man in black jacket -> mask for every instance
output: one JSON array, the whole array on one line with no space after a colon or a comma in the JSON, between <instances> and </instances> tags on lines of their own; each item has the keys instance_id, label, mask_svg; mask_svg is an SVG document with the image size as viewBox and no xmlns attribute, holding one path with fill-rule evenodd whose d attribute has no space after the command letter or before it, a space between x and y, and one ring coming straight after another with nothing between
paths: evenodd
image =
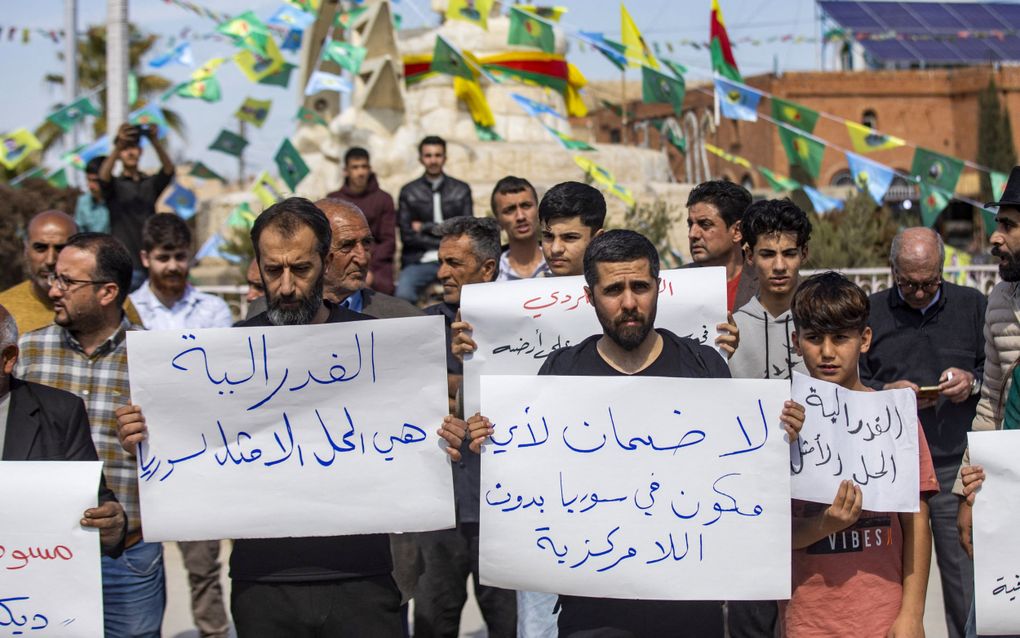
<instances>
[{"instance_id":1,"label":"man in black jacket","mask_svg":"<svg viewBox=\"0 0 1020 638\"><path fill-rule=\"evenodd\" d=\"M975 415L984 368L985 356L983 327L987 300L979 291L942 281L944 249L941 237L931 229L918 227L902 230L891 243L890 258L895 286L872 295L869 323L873 333L870 351L860 356L861 382L876 389L908 388L917 393L917 407L940 486L940 492L928 500L936 557L940 573L949 637L963 636L973 593L973 564L960 544L956 524L959 502L952 489L967 442L967 435Z\"/></svg>"},{"instance_id":2,"label":"man in black jacket","mask_svg":"<svg viewBox=\"0 0 1020 638\"><path fill-rule=\"evenodd\" d=\"M446 159L446 142L438 136L427 136L419 143L419 160L425 169L425 174L403 186L399 194L398 215L402 245L401 267L395 295L411 303L417 303L422 289L435 279L438 269L438 251L440 240L437 230L444 220L459 216L472 216L472 196L470 186L442 172Z\"/></svg>"},{"instance_id":3,"label":"man in black jacket","mask_svg":"<svg viewBox=\"0 0 1020 638\"><path fill-rule=\"evenodd\" d=\"M50 460L73 461L97 461L98 457L91 435L88 419L83 401L71 393L47 386L23 381L11 376L19 354L17 326L12 316L0 305L0 450L3 461ZM80 525L99 528L101 548L104 554L117 557L122 551L127 524L123 509L101 475L99 490L99 506L85 510Z\"/></svg>"}]
</instances>

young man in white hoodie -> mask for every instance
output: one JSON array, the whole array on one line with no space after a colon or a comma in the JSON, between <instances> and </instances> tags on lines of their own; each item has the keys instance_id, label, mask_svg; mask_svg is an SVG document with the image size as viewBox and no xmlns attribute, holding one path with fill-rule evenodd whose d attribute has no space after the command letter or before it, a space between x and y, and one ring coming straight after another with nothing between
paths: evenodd
<instances>
[{"instance_id":1,"label":"young man in white hoodie","mask_svg":"<svg viewBox=\"0 0 1020 638\"><path fill-rule=\"evenodd\" d=\"M807 374L805 365L794 349L791 337L794 327L790 309L793 296L799 283L799 270L807 257L811 226L806 214L789 200L759 200L748 207L741 223L746 263L744 267L758 279L758 293L734 312L734 320L739 329L740 345L729 361L732 378L790 379L794 370ZM778 615L778 607L776 601L731 601L727 603L729 635L735 638L765 638L773 636Z\"/></svg>"},{"instance_id":2,"label":"young man in white hoodie","mask_svg":"<svg viewBox=\"0 0 1020 638\"><path fill-rule=\"evenodd\" d=\"M792 298L799 282L799 270L807 257L811 226L806 214L788 199L757 201L748 208L742 222L745 258L760 282L758 294L735 311L735 320L741 335L740 346L728 363L734 378L790 379L793 371L807 372L800 358L795 353L790 336L794 329L790 309Z\"/></svg>"}]
</instances>

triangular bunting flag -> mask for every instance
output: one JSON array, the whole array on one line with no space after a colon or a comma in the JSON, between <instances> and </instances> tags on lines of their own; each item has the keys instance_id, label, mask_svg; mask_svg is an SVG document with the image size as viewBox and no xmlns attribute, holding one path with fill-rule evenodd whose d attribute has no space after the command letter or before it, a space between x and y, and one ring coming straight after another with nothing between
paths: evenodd
<instances>
[{"instance_id":1,"label":"triangular bunting flag","mask_svg":"<svg viewBox=\"0 0 1020 638\"><path fill-rule=\"evenodd\" d=\"M191 77L192 80L202 80L214 76L216 71L222 64L226 62L227 58L223 57L216 57L208 60L199 67L199 68L192 72Z\"/></svg>"},{"instance_id":2,"label":"triangular bunting flag","mask_svg":"<svg viewBox=\"0 0 1020 638\"><path fill-rule=\"evenodd\" d=\"M178 85L173 90L174 94L181 97L193 99L200 99L207 102L219 102L222 96L220 83L216 77L214 76L200 80L192 80Z\"/></svg>"},{"instance_id":3,"label":"triangular bunting flag","mask_svg":"<svg viewBox=\"0 0 1020 638\"><path fill-rule=\"evenodd\" d=\"M659 58L659 61L669 69L677 79L683 80L688 70L686 66L668 59Z\"/></svg>"},{"instance_id":4,"label":"triangular bunting flag","mask_svg":"<svg viewBox=\"0 0 1020 638\"><path fill-rule=\"evenodd\" d=\"M224 129L220 131L216 139L209 147L210 150L215 150L237 157L241 155L248 143L244 138L237 134Z\"/></svg>"},{"instance_id":5,"label":"triangular bunting flag","mask_svg":"<svg viewBox=\"0 0 1020 638\"><path fill-rule=\"evenodd\" d=\"M664 135L665 139L681 153L686 155L687 149L687 142L686 138L678 134L674 127L666 125L665 120L661 126L660 124L660 132Z\"/></svg>"},{"instance_id":6,"label":"triangular bunting flag","mask_svg":"<svg viewBox=\"0 0 1020 638\"><path fill-rule=\"evenodd\" d=\"M550 134L554 136L565 149L570 150L578 150L591 151L596 150L586 142L574 138L551 127L543 125Z\"/></svg>"},{"instance_id":7,"label":"triangular bunting flag","mask_svg":"<svg viewBox=\"0 0 1020 638\"><path fill-rule=\"evenodd\" d=\"M290 5L284 5L279 8L266 23L289 29L295 29L299 31L307 30L315 21L315 15Z\"/></svg>"},{"instance_id":8,"label":"triangular bunting flag","mask_svg":"<svg viewBox=\"0 0 1020 638\"><path fill-rule=\"evenodd\" d=\"M296 67L296 65L285 62L280 69L280 70L264 77L257 82L260 84L275 86L286 88L289 86L290 77L292 72Z\"/></svg>"},{"instance_id":9,"label":"triangular bunting flag","mask_svg":"<svg viewBox=\"0 0 1020 638\"><path fill-rule=\"evenodd\" d=\"M87 163L96 157L110 153L110 143L108 135L103 137L90 144L81 146L61 156L61 161L79 170L84 170Z\"/></svg>"},{"instance_id":10,"label":"triangular bunting flag","mask_svg":"<svg viewBox=\"0 0 1020 638\"><path fill-rule=\"evenodd\" d=\"M288 139L284 139L274 158L281 177L291 190L294 191L296 187L310 171L298 152Z\"/></svg>"},{"instance_id":11,"label":"triangular bunting flag","mask_svg":"<svg viewBox=\"0 0 1020 638\"><path fill-rule=\"evenodd\" d=\"M906 144L903 140L899 138L883 134L869 127L847 120L845 122L854 152L865 154L881 150L897 148Z\"/></svg>"},{"instance_id":12,"label":"triangular bunting flag","mask_svg":"<svg viewBox=\"0 0 1020 638\"><path fill-rule=\"evenodd\" d=\"M225 179L214 171L198 160L191 167L189 174L191 176L202 179L214 179L226 183Z\"/></svg>"},{"instance_id":13,"label":"triangular bunting flag","mask_svg":"<svg viewBox=\"0 0 1020 638\"><path fill-rule=\"evenodd\" d=\"M310 76L304 92L305 96L310 96L320 92L327 91L340 92L349 93L352 89L350 82L338 75L321 71L314 71Z\"/></svg>"},{"instance_id":14,"label":"triangular bunting flag","mask_svg":"<svg viewBox=\"0 0 1020 638\"><path fill-rule=\"evenodd\" d=\"M63 167L46 176L46 179L49 184L55 188L62 189L68 187L68 183L66 171Z\"/></svg>"},{"instance_id":15,"label":"triangular bunting flag","mask_svg":"<svg viewBox=\"0 0 1020 638\"><path fill-rule=\"evenodd\" d=\"M752 169L752 164L745 158L734 155L716 146L706 142L704 145L705 150L729 162L743 167L748 169Z\"/></svg>"},{"instance_id":16,"label":"triangular bunting flag","mask_svg":"<svg viewBox=\"0 0 1020 638\"><path fill-rule=\"evenodd\" d=\"M794 166L800 166L813 178L817 178L820 171L825 149L825 144L814 139L797 133L780 125L777 130L782 144L787 154L789 163Z\"/></svg>"},{"instance_id":17,"label":"triangular bunting flag","mask_svg":"<svg viewBox=\"0 0 1020 638\"><path fill-rule=\"evenodd\" d=\"M621 200L628 206L633 207L635 203L632 193L629 189L617 183L613 175L607 170L586 157L579 155L574 155L574 162L594 181L606 187L611 194Z\"/></svg>"},{"instance_id":18,"label":"triangular bunting flag","mask_svg":"<svg viewBox=\"0 0 1020 638\"><path fill-rule=\"evenodd\" d=\"M487 21L492 5L492 0L448 0L445 16L447 20L456 20L468 22L487 30Z\"/></svg>"},{"instance_id":19,"label":"triangular bunting flag","mask_svg":"<svg viewBox=\"0 0 1020 638\"><path fill-rule=\"evenodd\" d=\"M197 198L194 192L184 187L179 184L175 183L173 189L165 201L166 205L173 209L178 216L186 221L195 215L197 203Z\"/></svg>"},{"instance_id":20,"label":"triangular bunting flag","mask_svg":"<svg viewBox=\"0 0 1020 638\"><path fill-rule=\"evenodd\" d=\"M509 14L510 24L507 44L532 47L537 48L547 53L555 53L555 31L552 23L532 13L523 10L516 6L511 6Z\"/></svg>"},{"instance_id":21,"label":"triangular bunting flag","mask_svg":"<svg viewBox=\"0 0 1020 638\"><path fill-rule=\"evenodd\" d=\"M47 116L46 120L54 124L66 132L70 131L76 124L80 122L88 115L97 116L102 114L87 97L81 97L74 101L70 104L61 108Z\"/></svg>"},{"instance_id":22,"label":"triangular bunting flag","mask_svg":"<svg viewBox=\"0 0 1020 638\"><path fill-rule=\"evenodd\" d=\"M562 120L567 120L567 117L557 111L551 106L534 101L517 93L511 93L511 97L524 109L527 114L534 117L538 117L544 114L552 115Z\"/></svg>"},{"instance_id":23,"label":"triangular bunting flag","mask_svg":"<svg viewBox=\"0 0 1020 638\"><path fill-rule=\"evenodd\" d=\"M251 50L245 50L235 54L233 58L235 63L249 81L257 83L265 81L269 77L283 69L285 61L274 40L270 38L267 42L263 53L256 52Z\"/></svg>"},{"instance_id":24,"label":"triangular bunting flag","mask_svg":"<svg viewBox=\"0 0 1020 638\"><path fill-rule=\"evenodd\" d=\"M951 194L954 192L964 165L961 160L919 147L915 151L911 170L911 174L918 178L923 182L933 185Z\"/></svg>"},{"instance_id":25,"label":"triangular bunting flag","mask_svg":"<svg viewBox=\"0 0 1020 638\"><path fill-rule=\"evenodd\" d=\"M951 193L931 184L921 181L919 185L920 191L920 203L922 224L929 228L933 227L938 217L941 213L949 204L951 197Z\"/></svg>"},{"instance_id":26,"label":"triangular bunting flag","mask_svg":"<svg viewBox=\"0 0 1020 638\"><path fill-rule=\"evenodd\" d=\"M233 228L238 228L249 231L253 225L256 217L250 206L247 202L242 202L229 214L226 224Z\"/></svg>"},{"instance_id":27,"label":"triangular bunting flag","mask_svg":"<svg viewBox=\"0 0 1020 638\"><path fill-rule=\"evenodd\" d=\"M788 177L774 173L770 170L762 166L758 166L757 169L766 179L774 191L779 192L785 192L795 190L801 186L799 182Z\"/></svg>"},{"instance_id":28,"label":"triangular bunting flag","mask_svg":"<svg viewBox=\"0 0 1020 638\"><path fill-rule=\"evenodd\" d=\"M24 128L0 136L0 162L7 170L12 170L28 157L33 151L41 150L42 145L33 133Z\"/></svg>"},{"instance_id":29,"label":"triangular bunting flag","mask_svg":"<svg viewBox=\"0 0 1020 638\"><path fill-rule=\"evenodd\" d=\"M230 37L236 46L251 50L261 55L267 55L266 47L268 42L272 40L267 27L252 11L248 11L219 25L216 31Z\"/></svg>"},{"instance_id":30,"label":"triangular bunting flag","mask_svg":"<svg viewBox=\"0 0 1020 638\"><path fill-rule=\"evenodd\" d=\"M991 171L989 175L990 179L992 201L999 201L1003 194L1008 180L1008 176L1006 173L995 171Z\"/></svg>"},{"instance_id":31,"label":"triangular bunting flag","mask_svg":"<svg viewBox=\"0 0 1020 638\"><path fill-rule=\"evenodd\" d=\"M161 68L172 61L189 67L194 64L193 56L191 46L188 41L182 41L166 52L154 58L149 62L149 66L153 68Z\"/></svg>"},{"instance_id":32,"label":"triangular bunting flag","mask_svg":"<svg viewBox=\"0 0 1020 638\"><path fill-rule=\"evenodd\" d=\"M471 81L475 80L472 69L461 53L441 36L437 36L433 53L433 58L431 64L431 70L437 72L462 78Z\"/></svg>"},{"instance_id":33,"label":"triangular bunting flag","mask_svg":"<svg viewBox=\"0 0 1020 638\"><path fill-rule=\"evenodd\" d=\"M558 22L563 15L569 11L566 7L558 6L514 5L522 10L553 22Z\"/></svg>"},{"instance_id":34,"label":"triangular bunting flag","mask_svg":"<svg viewBox=\"0 0 1020 638\"><path fill-rule=\"evenodd\" d=\"M334 26L343 29L350 29L352 24L363 14L369 9L366 7L354 7L346 11L342 10L337 13L334 22Z\"/></svg>"},{"instance_id":35,"label":"triangular bunting flag","mask_svg":"<svg viewBox=\"0 0 1020 638\"><path fill-rule=\"evenodd\" d=\"M666 103L671 105L675 114L679 116L682 112L685 90L685 83L682 77L678 78L667 75L647 66L642 66L642 100L646 103Z\"/></svg>"},{"instance_id":36,"label":"triangular bunting flag","mask_svg":"<svg viewBox=\"0 0 1020 638\"><path fill-rule=\"evenodd\" d=\"M367 51L365 47L352 44L347 42L334 40L329 42L323 47L321 57L322 61L330 61L335 63L342 68L354 74L358 73L365 58Z\"/></svg>"},{"instance_id":37,"label":"triangular bunting flag","mask_svg":"<svg viewBox=\"0 0 1020 638\"><path fill-rule=\"evenodd\" d=\"M605 57L618 69L622 71L626 69L628 62L625 53L626 47L621 43L610 40L604 37L602 33L579 31L576 35L581 41L590 45Z\"/></svg>"},{"instance_id":38,"label":"triangular bunting flag","mask_svg":"<svg viewBox=\"0 0 1020 638\"><path fill-rule=\"evenodd\" d=\"M893 180L894 174L893 170L888 167L850 152L846 153L850 172L858 189L868 192L874 201L880 205Z\"/></svg>"},{"instance_id":39,"label":"triangular bunting flag","mask_svg":"<svg viewBox=\"0 0 1020 638\"><path fill-rule=\"evenodd\" d=\"M139 125L156 125L158 129L157 134L160 139L165 138L169 132L170 128L162 109L154 103L150 103L131 113L128 119L129 123Z\"/></svg>"},{"instance_id":40,"label":"triangular bunting flag","mask_svg":"<svg viewBox=\"0 0 1020 638\"><path fill-rule=\"evenodd\" d=\"M816 214L822 215L833 210L844 210L844 202L839 199L825 195L813 187L806 185L802 185L802 189L811 202Z\"/></svg>"},{"instance_id":41,"label":"triangular bunting flag","mask_svg":"<svg viewBox=\"0 0 1020 638\"><path fill-rule=\"evenodd\" d=\"M502 137L490 127L483 126L475 122L475 129L477 138L481 141L492 142L497 142L504 141Z\"/></svg>"},{"instance_id":42,"label":"triangular bunting flag","mask_svg":"<svg viewBox=\"0 0 1020 638\"><path fill-rule=\"evenodd\" d=\"M253 191L259 199L264 207L268 207L285 198L285 191L279 183L269 175L267 171L263 171L257 178L253 186Z\"/></svg>"},{"instance_id":43,"label":"triangular bunting flag","mask_svg":"<svg viewBox=\"0 0 1020 638\"><path fill-rule=\"evenodd\" d=\"M265 122L268 116L271 106L272 100L260 100L248 97L234 114L238 119L252 124L260 129Z\"/></svg>"},{"instance_id":44,"label":"triangular bunting flag","mask_svg":"<svg viewBox=\"0 0 1020 638\"><path fill-rule=\"evenodd\" d=\"M819 117L818 112L793 102L787 101L780 98L770 97L772 117L777 120L804 131L808 133L812 133Z\"/></svg>"},{"instance_id":45,"label":"triangular bunting flag","mask_svg":"<svg viewBox=\"0 0 1020 638\"><path fill-rule=\"evenodd\" d=\"M748 88L717 77L715 81L715 88L722 115L731 119L749 121L757 121L757 108L761 98L760 94Z\"/></svg>"},{"instance_id":46,"label":"triangular bunting flag","mask_svg":"<svg viewBox=\"0 0 1020 638\"><path fill-rule=\"evenodd\" d=\"M328 126L326 121L314 111L303 106L300 106L295 118L304 123L309 124L315 124L323 126Z\"/></svg>"}]
</instances>

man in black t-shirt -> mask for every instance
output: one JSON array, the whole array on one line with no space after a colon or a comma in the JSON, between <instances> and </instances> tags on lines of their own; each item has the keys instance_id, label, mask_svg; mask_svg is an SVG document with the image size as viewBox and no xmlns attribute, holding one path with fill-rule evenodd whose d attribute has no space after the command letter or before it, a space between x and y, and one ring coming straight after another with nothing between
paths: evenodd
<instances>
[{"instance_id":1,"label":"man in black t-shirt","mask_svg":"<svg viewBox=\"0 0 1020 638\"><path fill-rule=\"evenodd\" d=\"M630 375L697 378L730 378L728 367L718 352L687 337L680 337L667 330L654 328L657 307L659 260L655 247L644 236L630 230L612 230L593 238L584 254L585 292L605 333L587 338L577 345L557 350L548 357L538 375L609 376ZM725 634L722 601L658 601L560 596L559 636L693 636L709 638ZM477 453L482 443L494 431L486 416L475 415L468 420L470 448ZM792 438L803 424L803 409L788 400L780 418Z\"/></svg>"},{"instance_id":2,"label":"man in black t-shirt","mask_svg":"<svg viewBox=\"0 0 1020 638\"><path fill-rule=\"evenodd\" d=\"M236 539L230 559L231 610L238 636L367 636L398 637L406 634L399 612L401 596L393 580L389 539L386 534L359 534L342 536L301 538ZM256 219L251 235L269 309L236 325L244 327L317 324L364 320L371 318L323 300L324 274L330 263L331 227L325 215L311 201L293 196L270 207ZM117 409L119 438L127 451L133 454L146 432L144 416L137 405ZM456 419L446 419L439 434L448 442L447 454L459 462L464 424Z\"/></svg>"},{"instance_id":3,"label":"man in black t-shirt","mask_svg":"<svg viewBox=\"0 0 1020 638\"><path fill-rule=\"evenodd\" d=\"M110 224L110 233L126 246L132 258L134 269L131 291L139 287L147 276L147 272L140 260L142 226L146 220L154 214L157 200L173 178L175 170L174 164L160 142L158 136L158 130L155 125L140 126L122 123L115 137L113 150L100 166L98 178L103 196L109 210ZM161 171L147 177L138 168L141 155L141 136L147 137L161 161ZM121 176L113 177L113 170L118 159L121 164Z\"/></svg>"}]
</instances>

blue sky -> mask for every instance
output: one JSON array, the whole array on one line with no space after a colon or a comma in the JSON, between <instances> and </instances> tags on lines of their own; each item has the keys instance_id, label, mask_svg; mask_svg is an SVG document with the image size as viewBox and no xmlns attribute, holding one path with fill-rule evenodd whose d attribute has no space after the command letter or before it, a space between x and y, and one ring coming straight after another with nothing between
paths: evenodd
<instances>
[{"instance_id":1,"label":"blue sky","mask_svg":"<svg viewBox=\"0 0 1020 638\"><path fill-rule=\"evenodd\" d=\"M187 125L186 139L172 136L170 146L175 158L200 160L229 177L236 175L236 159L207 149L221 127L237 130L233 114L245 97L274 100L269 120L261 130L249 126L250 145L245 153L249 173L272 166L272 157L283 138L293 132L300 91L295 74L290 89L250 84L231 62L221 67L218 75L223 87L223 101L213 104L173 97L167 104L182 114ZM33 32L30 45L0 37L0 54L9 97L0 114L0 132L36 126L63 96L62 88L49 88L42 80L47 73L63 73L63 66L57 57L59 46ZM710 67L708 50L676 46L680 38L707 40L710 0L630 0L627 7L648 41L673 42L675 53L666 55L694 69ZM818 28L813 0L720 0L731 38L793 34L816 37ZM129 18L144 31L170 37L188 28L197 33L213 33L215 22L160 0L131 0ZM817 68L818 45L777 43L760 46L736 46L735 55L744 75L771 71L774 63L783 71ZM611 37L619 37L619 0L561 0L555 3L570 9L562 20L564 29L602 31ZM28 2L7 2L0 26L59 29L63 26L63 0L32 0ZM580 51L573 43L567 56L590 79L619 79L619 72L597 53ZM282 4L281 0L196 0L201 4L217 11L234 14L250 9L265 20ZM429 0L400 0L393 5L408 27L438 24L438 16L429 10ZM79 31L105 20L106 1L100 0L79 0ZM229 56L235 51L227 42L193 41L196 64L215 56ZM181 65L169 65L157 71L177 82L186 79L192 70ZM638 69L628 72L629 79L640 79ZM296 64L297 55L284 53ZM56 168L58 159L52 158L50 168Z\"/></svg>"}]
</instances>

